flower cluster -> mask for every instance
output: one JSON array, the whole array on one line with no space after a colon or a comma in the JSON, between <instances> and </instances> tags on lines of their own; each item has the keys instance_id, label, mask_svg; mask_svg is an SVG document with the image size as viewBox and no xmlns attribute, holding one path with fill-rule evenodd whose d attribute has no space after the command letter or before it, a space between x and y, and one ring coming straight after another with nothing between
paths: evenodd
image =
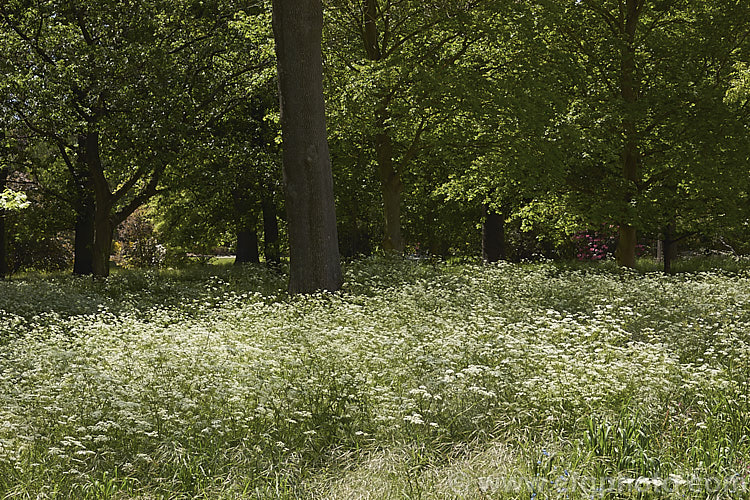
<instances>
[{"instance_id":1,"label":"flower cluster","mask_svg":"<svg viewBox=\"0 0 750 500\"><path fill-rule=\"evenodd\" d=\"M560 472L626 474L635 466L638 474L707 468L729 472L750 454L744 431L750 406L747 395L750 368L750 274L711 272L675 276L578 270L562 272L551 264L479 266L425 265L411 261L376 260L353 263L347 271L347 287L341 293L290 297L283 292L284 280L259 268L173 271L124 271L102 282L63 277L0 282L0 497L44 496L51 486L81 499L103 487L107 498L145 496L239 498L249 490L259 497L272 496L281 483L290 488L318 488L335 456L366 462L384 448L407 449L403 492L379 496L415 496L414 475L430 456L444 456L443 449L480 449L494 442L527 443L532 459L513 451L504 463L518 471L541 460L533 451L544 436L563 435L580 444L579 470L572 470L559 446L551 442L542 453L557 447L555 462L545 474L557 482ZM735 446L713 446L714 441L727 437ZM366 474L367 467L343 467L353 474ZM296 489L287 496L305 496L311 493ZM365 497L350 490L341 497Z\"/></svg>"}]
</instances>

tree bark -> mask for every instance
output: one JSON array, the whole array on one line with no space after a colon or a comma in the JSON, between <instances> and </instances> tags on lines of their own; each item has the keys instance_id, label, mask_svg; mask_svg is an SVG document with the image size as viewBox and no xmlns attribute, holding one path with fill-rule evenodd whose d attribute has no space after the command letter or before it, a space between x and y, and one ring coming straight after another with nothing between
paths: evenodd
<instances>
[{"instance_id":1,"label":"tree bark","mask_svg":"<svg viewBox=\"0 0 750 500\"><path fill-rule=\"evenodd\" d=\"M484 220L482 228L482 248L483 260L488 263L493 263L506 259L504 220L503 215L499 213L488 204L483 204L483 211Z\"/></svg>"},{"instance_id":2,"label":"tree bark","mask_svg":"<svg viewBox=\"0 0 750 500\"><path fill-rule=\"evenodd\" d=\"M237 232L237 243L235 265L239 265L247 263L259 263L258 238L256 230L249 228L243 228Z\"/></svg>"},{"instance_id":3,"label":"tree bark","mask_svg":"<svg viewBox=\"0 0 750 500\"><path fill-rule=\"evenodd\" d=\"M658 262L663 262L663 238L660 237L657 241L656 260Z\"/></svg>"},{"instance_id":4,"label":"tree bark","mask_svg":"<svg viewBox=\"0 0 750 500\"><path fill-rule=\"evenodd\" d=\"M85 140L82 137L78 157L79 174L73 179L76 191L75 212L74 256L73 275L91 275L94 271L94 248L96 199L92 180L85 163L87 159L85 152Z\"/></svg>"},{"instance_id":5,"label":"tree bark","mask_svg":"<svg viewBox=\"0 0 750 500\"><path fill-rule=\"evenodd\" d=\"M387 112L382 109L379 113L377 126L379 131L375 134L375 148L379 171L384 208L384 233L383 248L387 251L403 252L404 246L400 221L401 195L403 188L400 174L394 165L392 141L388 133L385 129Z\"/></svg>"},{"instance_id":6,"label":"tree bark","mask_svg":"<svg viewBox=\"0 0 750 500\"><path fill-rule=\"evenodd\" d=\"M110 259L114 234L114 226L107 212L103 213L97 209L95 219L94 229L93 262L93 275L99 277L105 277L109 276L110 268Z\"/></svg>"},{"instance_id":7,"label":"tree bark","mask_svg":"<svg viewBox=\"0 0 750 500\"><path fill-rule=\"evenodd\" d=\"M375 114L376 130L374 138L374 144L383 201L384 229L383 250L403 253L404 245L401 229L400 219L401 197L403 186L400 173L394 162L394 155L392 139L387 129L389 118L387 98L382 97ZM377 0L366 0L364 7L364 17L363 38L367 58L372 61L380 61L383 57L383 51L380 46L377 22L378 10Z\"/></svg>"},{"instance_id":8,"label":"tree bark","mask_svg":"<svg viewBox=\"0 0 750 500\"><path fill-rule=\"evenodd\" d=\"M325 108L323 93L321 44L323 20L321 0L273 0L273 28L276 45L283 144L283 167L290 249L290 293L308 293L320 290L339 290L342 282L336 223L331 165L326 133Z\"/></svg>"},{"instance_id":9,"label":"tree bark","mask_svg":"<svg viewBox=\"0 0 750 500\"><path fill-rule=\"evenodd\" d=\"M619 238L616 253L616 257L619 264L624 267L633 268L635 267L635 251L637 243L637 237L636 230L633 226L625 225L621 225L619 229Z\"/></svg>"},{"instance_id":10,"label":"tree bark","mask_svg":"<svg viewBox=\"0 0 750 500\"><path fill-rule=\"evenodd\" d=\"M621 95L624 102L623 131L624 144L623 157L623 177L626 185L624 196L626 204L629 207L634 197L638 179L638 167L640 159L639 140L635 114L635 108L638 101L639 93L635 55L635 37L640 13L639 0L626 0L626 18L622 27L624 39L621 50L621 66L620 79ZM627 219L620 224L619 233L619 241L616 254L619 265L631 268L635 267L635 256L637 241L636 228Z\"/></svg>"},{"instance_id":11,"label":"tree bark","mask_svg":"<svg viewBox=\"0 0 750 500\"><path fill-rule=\"evenodd\" d=\"M666 274L672 274L673 271L672 266L677 257L678 243L682 238L678 237L676 239L675 230L675 223L670 223L665 226L663 232L663 272Z\"/></svg>"},{"instance_id":12,"label":"tree bark","mask_svg":"<svg viewBox=\"0 0 750 500\"><path fill-rule=\"evenodd\" d=\"M76 208L74 244L74 257L73 274L78 275L88 275L93 274L95 223L95 201L91 192L91 196L86 199L80 199ZM89 193L82 193L86 195Z\"/></svg>"},{"instance_id":13,"label":"tree bark","mask_svg":"<svg viewBox=\"0 0 750 500\"><path fill-rule=\"evenodd\" d=\"M93 263L92 267L93 275L97 277L108 277L110 270L110 258L115 225L112 214L114 199L104 173L101 162L98 132L90 132L79 137L79 145L82 149L83 161L86 167L87 175L90 175L94 194L94 239L92 248L93 256Z\"/></svg>"},{"instance_id":14,"label":"tree bark","mask_svg":"<svg viewBox=\"0 0 750 500\"><path fill-rule=\"evenodd\" d=\"M671 226L669 223L664 229L663 246L663 270L665 274L672 274L672 265L673 249L672 251L673 242L672 238L673 238Z\"/></svg>"},{"instance_id":15,"label":"tree bark","mask_svg":"<svg viewBox=\"0 0 750 500\"><path fill-rule=\"evenodd\" d=\"M7 255L6 215L5 210L0 209L0 279L4 279L9 273L9 269ZM0 193L5 190L9 171L5 168L0 168Z\"/></svg>"},{"instance_id":16,"label":"tree bark","mask_svg":"<svg viewBox=\"0 0 750 500\"><path fill-rule=\"evenodd\" d=\"M261 204L263 223L264 249L264 256L267 264L273 266L278 266L280 262L279 233L276 205L272 195L267 194L261 199ZM267 190L268 193L271 191Z\"/></svg>"}]
</instances>

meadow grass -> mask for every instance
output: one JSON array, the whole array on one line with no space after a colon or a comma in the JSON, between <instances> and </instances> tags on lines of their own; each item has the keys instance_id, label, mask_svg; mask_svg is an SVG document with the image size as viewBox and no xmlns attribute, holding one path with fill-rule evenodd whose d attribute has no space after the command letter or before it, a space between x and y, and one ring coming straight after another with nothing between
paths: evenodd
<instances>
[{"instance_id":1,"label":"meadow grass","mask_svg":"<svg viewBox=\"0 0 750 500\"><path fill-rule=\"evenodd\" d=\"M750 488L750 273L745 268L689 272L667 277L657 272L623 271L606 266L428 264L398 260L374 259L349 263L343 292L291 297L285 293L285 277L257 266L212 266L179 271L119 271L107 280L31 275L0 283L0 498L333 498L744 498Z\"/></svg>"}]
</instances>

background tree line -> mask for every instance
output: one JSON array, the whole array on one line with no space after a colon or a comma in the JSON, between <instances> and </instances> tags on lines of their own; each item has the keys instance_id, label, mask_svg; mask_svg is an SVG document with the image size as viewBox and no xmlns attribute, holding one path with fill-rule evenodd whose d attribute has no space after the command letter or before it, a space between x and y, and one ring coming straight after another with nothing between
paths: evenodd
<instances>
[{"instance_id":1,"label":"background tree line","mask_svg":"<svg viewBox=\"0 0 750 500\"><path fill-rule=\"evenodd\" d=\"M677 242L745 253L748 241L750 140L750 5L741 0L581 0L520 2L491 0L323 0L323 82L340 251L346 258L380 251L448 256L482 254L486 260L604 255L615 250L619 263L632 267L640 247L660 240L667 270ZM0 207L0 265L4 274L23 268L72 268L74 273L107 276L113 251L132 264L179 262L186 253L207 254L222 246L237 255L237 262L265 262L275 266L291 251L287 211L300 211L283 194L282 153L276 61L270 2L237 0L149 0L68 2L64 0L9 0L0 5L0 191L24 192L31 204L21 211ZM595 240L605 253L580 253Z\"/></svg>"}]
</instances>

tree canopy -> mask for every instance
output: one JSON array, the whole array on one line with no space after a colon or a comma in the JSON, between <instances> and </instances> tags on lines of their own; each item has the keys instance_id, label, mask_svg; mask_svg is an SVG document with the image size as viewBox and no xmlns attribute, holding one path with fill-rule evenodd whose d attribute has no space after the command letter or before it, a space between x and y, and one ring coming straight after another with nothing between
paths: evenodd
<instances>
[{"instance_id":1,"label":"tree canopy","mask_svg":"<svg viewBox=\"0 0 750 500\"><path fill-rule=\"evenodd\" d=\"M583 0L530 2L327 0L313 6L322 17L322 37L305 41L306 58L321 54L327 145L330 163L338 245L327 246L318 262L379 252L459 256L484 255L484 259L579 256L580 234L599 234L610 242L602 256L615 254L622 265L632 266L639 251L655 252L657 240L673 254L675 244L744 252L747 242L750 150L750 6L737 0ZM120 244L116 229L134 213L145 214L168 253L206 254L223 247L236 254L238 263L266 261L277 267L289 255L311 255L294 235L295 220L306 216L312 225L332 215L294 201L300 186L316 185L311 172L287 168L293 145L280 132L296 126L304 143L322 128L309 113L279 110L279 91L296 92L314 81L312 73L299 73L291 84L283 82L278 28L274 44L271 2L257 0L86 2L8 0L0 6L0 112L2 119L3 187L28 197L29 210L10 214L11 202L4 201L3 243L13 255L41 238L71 242L74 272L107 276L111 254ZM294 58L304 50L295 44L280 48ZM44 228L30 221L46 217Z\"/></svg>"}]
</instances>

